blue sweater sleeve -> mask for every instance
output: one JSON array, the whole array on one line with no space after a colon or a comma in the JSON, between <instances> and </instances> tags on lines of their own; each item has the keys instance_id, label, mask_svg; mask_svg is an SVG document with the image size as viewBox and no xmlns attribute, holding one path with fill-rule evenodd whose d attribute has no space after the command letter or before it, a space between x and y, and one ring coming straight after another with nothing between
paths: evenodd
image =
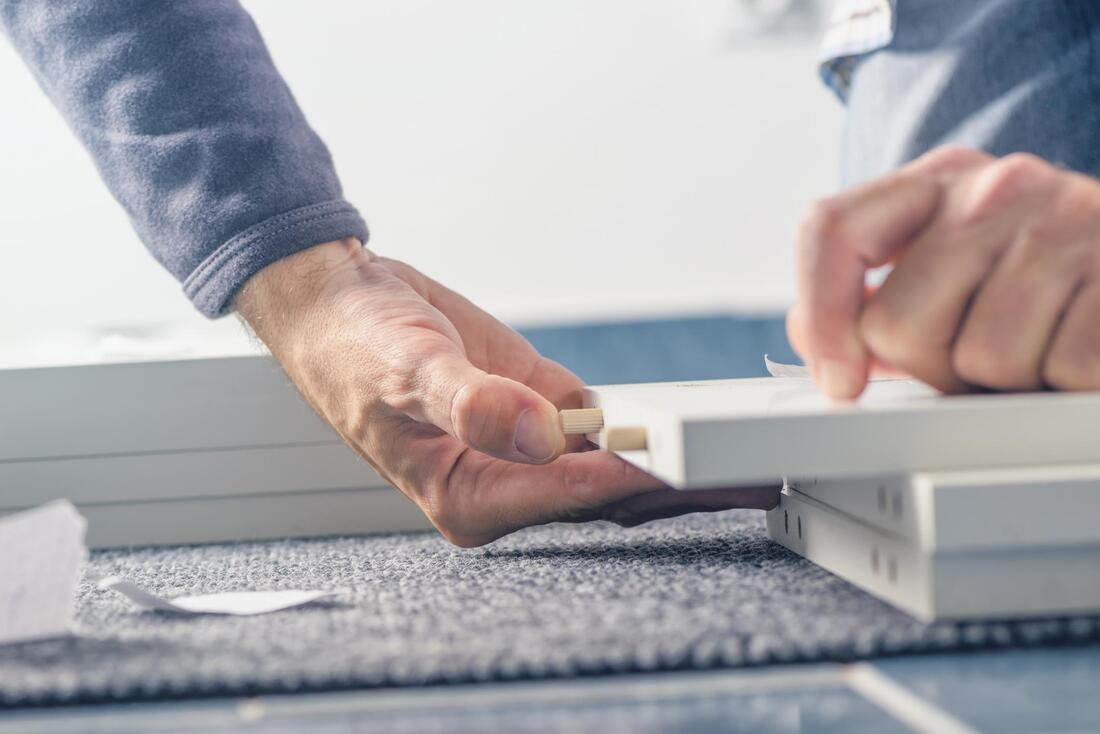
<instances>
[{"instance_id":1,"label":"blue sweater sleeve","mask_svg":"<svg viewBox=\"0 0 1100 734\"><path fill-rule=\"evenodd\" d=\"M182 282L186 294L205 315L216 316L230 310L234 294L252 274L282 257L323 242L348 237L367 239L366 225L354 207L345 201L327 148L310 127L275 66L251 17L233 0L0 0L0 23L45 90L92 155L98 170L153 255Z\"/></svg>"}]
</instances>

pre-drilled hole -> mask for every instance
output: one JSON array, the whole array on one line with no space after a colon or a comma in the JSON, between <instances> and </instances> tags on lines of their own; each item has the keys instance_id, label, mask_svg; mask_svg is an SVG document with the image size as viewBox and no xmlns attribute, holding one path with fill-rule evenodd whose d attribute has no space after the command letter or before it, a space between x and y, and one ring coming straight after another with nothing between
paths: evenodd
<instances>
[{"instance_id":1,"label":"pre-drilled hole","mask_svg":"<svg viewBox=\"0 0 1100 734\"><path fill-rule=\"evenodd\" d=\"M797 527L798 537L801 541L802 537L802 526L800 514L797 518Z\"/></svg>"},{"instance_id":2,"label":"pre-drilled hole","mask_svg":"<svg viewBox=\"0 0 1100 734\"><path fill-rule=\"evenodd\" d=\"M788 512L784 509L784 522L785 534L789 534L789 517Z\"/></svg>"}]
</instances>

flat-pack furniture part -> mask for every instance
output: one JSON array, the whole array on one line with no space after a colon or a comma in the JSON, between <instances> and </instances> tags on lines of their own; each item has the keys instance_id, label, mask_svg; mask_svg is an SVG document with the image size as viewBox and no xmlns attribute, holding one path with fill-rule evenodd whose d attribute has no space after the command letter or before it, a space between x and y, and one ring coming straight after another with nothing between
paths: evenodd
<instances>
[{"instance_id":1,"label":"flat-pack furniture part","mask_svg":"<svg viewBox=\"0 0 1100 734\"><path fill-rule=\"evenodd\" d=\"M430 528L420 510L386 482L313 413L269 355L0 370L0 515L61 498L70 499L89 520L88 541L92 547L225 541L247 539L385 532Z\"/></svg>"},{"instance_id":2,"label":"flat-pack furniture part","mask_svg":"<svg viewBox=\"0 0 1100 734\"><path fill-rule=\"evenodd\" d=\"M1100 611L1100 543L1042 547L1022 546L930 552L896 535L888 534L788 487L781 493L780 504L767 514L769 537L795 552L923 621L975 618L1011 618L1073 614Z\"/></svg>"},{"instance_id":3,"label":"flat-pack furniture part","mask_svg":"<svg viewBox=\"0 0 1100 734\"><path fill-rule=\"evenodd\" d=\"M1100 544L1100 464L1088 464L918 473L879 479L825 480L786 478L787 486L876 530L897 536L928 552L978 551L1005 548L1037 548Z\"/></svg>"},{"instance_id":4,"label":"flat-pack furniture part","mask_svg":"<svg viewBox=\"0 0 1100 734\"><path fill-rule=\"evenodd\" d=\"M898 476L916 472L1062 464L1100 464L1100 443L1095 434L1100 422L1100 393L1052 393L944 396L919 383L907 380L873 381L857 403L833 403L807 380L770 377L760 378L589 387L585 392L584 407L602 409L604 429L590 437L602 446L607 434L617 429L638 428L645 430L646 450L624 451L619 455L675 487L687 489L777 481L783 476L843 479Z\"/></svg>"},{"instance_id":5,"label":"flat-pack furniture part","mask_svg":"<svg viewBox=\"0 0 1100 734\"><path fill-rule=\"evenodd\" d=\"M613 438L628 429L641 436L640 447L616 453L681 490L783 482L780 504L767 514L769 536L784 546L921 619L1031 616L1100 611L1100 450L1100 393L943 396L916 382L903 380L874 381L858 402L840 404L829 401L807 379L777 378L590 387L585 394L585 425L599 426L588 438L612 450Z\"/></svg>"}]
</instances>

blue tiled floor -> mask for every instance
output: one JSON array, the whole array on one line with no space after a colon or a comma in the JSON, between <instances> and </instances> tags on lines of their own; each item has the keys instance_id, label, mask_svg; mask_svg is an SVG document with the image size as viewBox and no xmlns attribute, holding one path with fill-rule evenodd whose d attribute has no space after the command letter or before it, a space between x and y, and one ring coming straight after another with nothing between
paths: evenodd
<instances>
[{"instance_id":1,"label":"blue tiled floor","mask_svg":"<svg viewBox=\"0 0 1100 734\"><path fill-rule=\"evenodd\" d=\"M1021 732L1100 732L1100 647L995 652L892 659L875 663L880 670L938 707L981 731L1010 733Z\"/></svg>"},{"instance_id":2,"label":"blue tiled floor","mask_svg":"<svg viewBox=\"0 0 1100 734\"><path fill-rule=\"evenodd\" d=\"M417 690L362 692L270 697L241 703L233 701L202 701L158 704L105 706L92 709L19 713L0 724L0 733L35 730L98 732L117 734L149 734L181 731L280 734L305 731L327 734L422 734L465 732L565 732L583 734L686 732L694 734L757 732L891 733L910 731L885 711L845 686L840 666L792 666L786 671L748 671L621 676L556 682L482 685Z\"/></svg>"},{"instance_id":3,"label":"blue tiled floor","mask_svg":"<svg viewBox=\"0 0 1100 734\"><path fill-rule=\"evenodd\" d=\"M845 734L872 732L884 734L909 731L886 713L851 691L837 688L795 692L675 698L662 700L526 706L502 706L473 711L459 709L368 718L336 714L311 718L308 723L310 731L326 734L347 734L425 734L461 732L512 732L516 734L539 732L566 732L578 734L607 734L611 732L703 734L765 732L789 733L810 732ZM259 730L267 734L283 734L299 731L305 722L288 720Z\"/></svg>"}]
</instances>

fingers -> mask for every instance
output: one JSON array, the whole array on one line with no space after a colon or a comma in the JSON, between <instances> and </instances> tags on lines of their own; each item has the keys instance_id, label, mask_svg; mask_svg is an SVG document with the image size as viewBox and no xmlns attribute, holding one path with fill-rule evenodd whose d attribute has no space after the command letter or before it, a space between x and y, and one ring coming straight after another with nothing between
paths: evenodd
<instances>
[{"instance_id":1,"label":"fingers","mask_svg":"<svg viewBox=\"0 0 1100 734\"><path fill-rule=\"evenodd\" d=\"M1047 385L1062 390L1100 390L1100 327L1096 318L1100 311L1100 284L1093 282L1079 291L1072 300L1051 343L1042 367L1042 378Z\"/></svg>"},{"instance_id":2,"label":"fingers","mask_svg":"<svg viewBox=\"0 0 1100 734\"><path fill-rule=\"evenodd\" d=\"M860 336L872 354L944 392L961 392L976 385L1006 389L1036 387L1045 337L1054 325L1073 285L1066 279L1050 279L1050 270L1059 267L1041 254L1047 244L1025 226L1037 211L1042 211L1056 189L1044 170L1033 167L1028 159L1005 159L959 178L950 188L937 221L906 247L888 278L866 304L859 321ZM1006 306L1020 317L1009 320Z\"/></svg>"},{"instance_id":3,"label":"fingers","mask_svg":"<svg viewBox=\"0 0 1100 734\"><path fill-rule=\"evenodd\" d=\"M798 256L798 302L790 323L795 329L794 341L800 345L817 382L827 394L839 400L857 397L866 384L870 360L857 327L863 303L865 274L868 269L885 264L932 219L940 202L940 187L936 182L925 178L896 175L817 204L804 222L800 232Z\"/></svg>"},{"instance_id":4,"label":"fingers","mask_svg":"<svg viewBox=\"0 0 1100 734\"><path fill-rule=\"evenodd\" d=\"M525 385L549 401L558 409L580 407L583 383L576 375L558 363L543 357L518 333L460 295L403 263L381 257L378 261L411 286L460 333L464 357L474 367ZM581 450L587 446L583 435L565 438L565 450ZM511 458L497 449L489 450L486 443L476 446L495 456ZM523 449L524 457L516 460L530 461L532 455ZM521 449L531 448L525 440ZM536 423L532 417L529 422Z\"/></svg>"},{"instance_id":5,"label":"fingers","mask_svg":"<svg viewBox=\"0 0 1100 734\"><path fill-rule=\"evenodd\" d=\"M864 301L865 271L888 263L933 221L941 203L942 185L993 159L987 153L946 145L918 159L895 174L828 199L812 209L800 232L798 259L799 290L797 303L788 316L788 333L792 343L809 364L821 388L834 398L845 399L859 395L866 382L869 366L875 365L875 357L864 348L857 322Z\"/></svg>"},{"instance_id":6,"label":"fingers","mask_svg":"<svg viewBox=\"0 0 1100 734\"><path fill-rule=\"evenodd\" d=\"M468 446L489 455L508 460L531 463L544 463L554 460L565 448L565 437L561 430L556 406L531 388L509 378L490 374L474 366L456 351L443 351L427 359L418 370L415 380L418 390L409 414L443 429Z\"/></svg>"},{"instance_id":7,"label":"fingers","mask_svg":"<svg viewBox=\"0 0 1100 734\"><path fill-rule=\"evenodd\" d=\"M1072 262L1060 257L1043 257L1043 251L1060 247L1058 243L1037 239L1032 232L1023 232L1001 258L996 267L975 296L952 348L950 369L964 382L996 390L1038 390L1044 388L1043 363L1045 354L1064 311L1082 279L1083 275L1070 269Z\"/></svg>"},{"instance_id":8,"label":"fingers","mask_svg":"<svg viewBox=\"0 0 1100 734\"><path fill-rule=\"evenodd\" d=\"M902 171L909 175L938 177L944 179L951 179L992 161L994 157L984 152L955 145L948 145L939 147L916 159L905 166Z\"/></svg>"},{"instance_id":9,"label":"fingers","mask_svg":"<svg viewBox=\"0 0 1100 734\"><path fill-rule=\"evenodd\" d=\"M904 266L899 266L868 302L859 318L860 338L877 357L942 391L957 392L968 388L955 373L952 362L952 345L970 298L988 271L996 254L994 247L981 247L982 240L956 236L936 231L906 252Z\"/></svg>"}]
</instances>

